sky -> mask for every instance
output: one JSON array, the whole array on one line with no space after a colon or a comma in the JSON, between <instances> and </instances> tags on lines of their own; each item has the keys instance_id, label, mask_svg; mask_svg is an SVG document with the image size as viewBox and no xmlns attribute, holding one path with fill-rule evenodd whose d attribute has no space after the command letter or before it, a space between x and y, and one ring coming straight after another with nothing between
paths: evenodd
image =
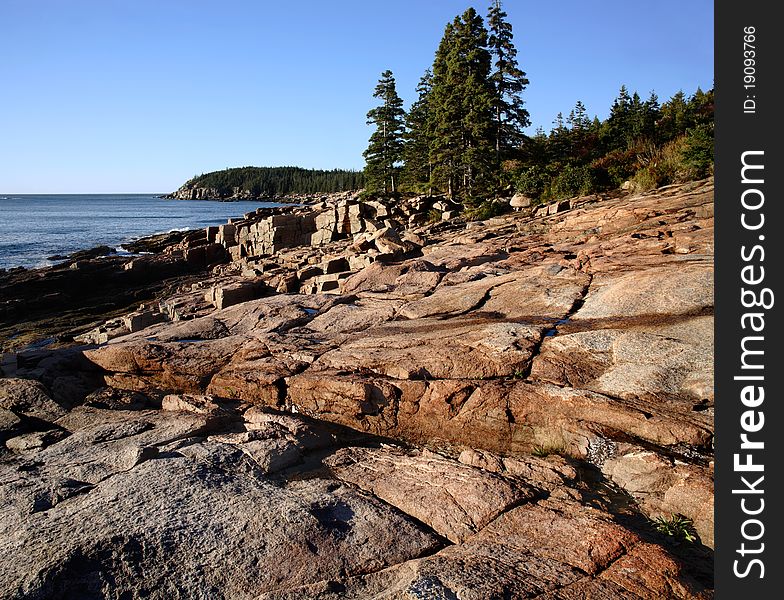
<instances>
[{"instance_id":1,"label":"sky","mask_svg":"<svg viewBox=\"0 0 784 600\"><path fill-rule=\"evenodd\" d=\"M471 5L484 16L489 1L449 0L274 0L0 0L0 193L157 193L173 191L193 175L229 167L295 165L310 168L361 168L370 130L364 115L376 104L372 92L382 71L392 69L406 107L415 99L416 83L431 63L446 24ZM519 63L531 82L523 95L532 120L531 133L539 125L549 130L558 111L567 114L579 98L591 114L605 119L622 83L645 98L654 89L662 102L681 89L688 94L713 87L713 2L709 0L658 0L652 3L623 0L506 0L503 5L513 29Z\"/></svg>"}]
</instances>

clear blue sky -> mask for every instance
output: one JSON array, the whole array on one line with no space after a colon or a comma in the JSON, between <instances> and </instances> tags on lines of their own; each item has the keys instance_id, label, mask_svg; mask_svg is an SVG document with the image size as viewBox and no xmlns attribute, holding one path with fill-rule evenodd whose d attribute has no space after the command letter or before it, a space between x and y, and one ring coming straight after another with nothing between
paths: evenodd
<instances>
[{"instance_id":1,"label":"clear blue sky","mask_svg":"<svg viewBox=\"0 0 784 600\"><path fill-rule=\"evenodd\" d=\"M446 23L471 5L469 0L288 0L0 0L0 193L168 192L195 174L233 166L297 165L315 168L359 168L370 131L364 115L373 105L372 91L382 70L393 70L401 97L410 104L418 78L430 64ZM708 0L607 1L509 0L503 3L513 26L520 64L531 80L525 98L535 126L549 128L557 112L567 113L579 98L592 114L604 118L622 83L646 96L653 88L663 101L681 88L687 93L713 87L713 2ZM489 0L472 4L483 15Z\"/></svg>"}]
</instances>

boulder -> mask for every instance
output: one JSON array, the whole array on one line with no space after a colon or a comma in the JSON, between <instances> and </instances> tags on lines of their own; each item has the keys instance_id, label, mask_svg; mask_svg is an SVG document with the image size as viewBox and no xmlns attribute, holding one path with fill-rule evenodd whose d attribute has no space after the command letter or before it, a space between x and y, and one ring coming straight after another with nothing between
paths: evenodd
<instances>
[{"instance_id":1,"label":"boulder","mask_svg":"<svg viewBox=\"0 0 784 600\"><path fill-rule=\"evenodd\" d=\"M55 421L66 413L66 407L54 401L50 396L48 391L39 381L17 378L0 378L0 408L19 414L50 422Z\"/></svg>"},{"instance_id":2,"label":"boulder","mask_svg":"<svg viewBox=\"0 0 784 600\"><path fill-rule=\"evenodd\" d=\"M513 209L518 210L531 207L532 203L533 202L531 198L519 193L513 195L510 201L510 205Z\"/></svg>"},{"instance_id":3,"label":"boulder","mask_svg":"<svg viewBox=\"0 0 784 600\"><path fill-rule=\"evenodd\" d=\"M123 323L128 332L132 333L146 328L151 325L165 321L166 316L157 310L149 309L141 309L123 317Z\"/></svg>"},{"instance_id":4,"label":"boulder","mask_svg":"<svg viewBox=\"0 0 784 600\"><path fill-rule=\"evenodd\" d=\"M513 504L532 498L533 492L482 470L451 461L432 453L409 454L389 449L346 448L339 451L327 460L326 464L337 477L355 485L418 519L454 543L462 542L484 527Z\"/></svg>"},{"instance_id":5,"label":"boulder","mask_svg":"<svg viewBox=\"0 0 784 600\"><path fill-rule=\"evenodd\" d=\"M400 238L396 231L390 227L386 227L373 234L371 240L382 255L401 256L409 249Z\"/></svg>"},{"instance_id":6,"label":"boulder","mask_svg":"<svg viewBox=\"0 0 784 600\"><path fill-rule=\"evenodd\" d=\"M668 520L678 513L692 521L702 543L711 548L714 546L714 487L711 473L704 468L675 461L639 447L628 447L603 463L602 472L614 482L633 496L639 502L642 509L650 518L662 517Z\"/></svg>"},{"instance_id":7,"label":"boulder","mask_svg":"<svg viewBox=\"0 0 784 600\"><path fill-rule=\"evenodd\" d=\"M341 600L416 598L632 598L708 599L713 596L709 588L690 574L688 569L662 546L644 541L643 537L626 529L597 510L561 501L546 501L538 504L524 504L505 513L464 543L449 546L432 555L364 576L266 593L259 600Z\"/></svg>"},{"instance_id":8,"label":"boulder","mask_svg":"<svg viewBox=\"0 0 784 600\"><path fill-rule=\"evenodd\" d=\"M234 305L246 302L260 297L267 291L267 287L263 282L257 281L243 281L224 285L220 285L210 289L205 295L205 299L210 302L219 310Z\"/></svg>"},{"instance_id":9,"label":"boulder","mask_svg":"<svg viewBox=\"0 0 784 600\"><path fill-rule=\"evenodd\" d=\"M229 223L228 224L224 224L218 227L218 233L216 237L216 242L221 244L227 248L236 245L236 225Z\"/></svg>"},{"instance_id":10,"label":"boulder","mask_svg":"<svg viewBox=\"0 0 784 600\"><path fill-rule=\"evenodd\" d=\"M351 339L336 349L321 356L315 364L318 368L360 370L398 379L476 379L509 376L526 368L542 333L541 327L512 323L478 323L470 319L444 321L436 319L415 319L376 327L365 331L363 336Z\"/></svg>"},{"instance_id":11,"label":"boulder","mask_svg":"<svg viewBox=\"0 0 784 600\"><path fill-rule=\"evenodd\" d=\"M532 368L532 377L540 380L592 390L615 397L644 400L658 404L682 405L682 410L689 412L694 405L711 406L713 398L713 316L689 318L677 323L625 329L611 328L564 334L546 338Z\"/></svg>"},{"instance_id":12,"label":"boulder","mask_svg":"<svg viewBox=\"0 0 784 600\"><path fill-rule=\"evenodd\" d=\"M287 403L297 411L376 435L399 438L416 444L435 440L455 446L466 446L515 456L539 449L552 453L587 457L598 434L610 438L620 434L663 447L681 447L685 445L704 448L712 438L712 425L697 415L612 399L592 392L517 381L385 379L349 375L337 370L320 372L310 370L289 378Z\"/></svg>"}]
</instances>

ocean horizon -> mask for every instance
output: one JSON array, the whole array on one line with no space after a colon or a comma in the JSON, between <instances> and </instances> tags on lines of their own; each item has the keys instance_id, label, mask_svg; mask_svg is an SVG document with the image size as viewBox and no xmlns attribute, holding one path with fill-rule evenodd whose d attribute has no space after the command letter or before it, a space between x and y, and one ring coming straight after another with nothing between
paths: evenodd
<instances>
[{"instance_id":1,"label":"ocean horizon","mask_svg":"<svg viewBox=\"0 0 784 600\"><path fill-rule=\"evenodd\" d=\"M259 207L271 207L281 205L273 202L243 201L178 200L161 198L160 194L0 194L0 270L18 267L39 268L54 265L57 261L47 260L50 256L67 254L103 245L111 247L122 253L122 245L145 236L180 230L197 229L226 222L230 218L236 218Z\"/></svg>"}]
</instances>

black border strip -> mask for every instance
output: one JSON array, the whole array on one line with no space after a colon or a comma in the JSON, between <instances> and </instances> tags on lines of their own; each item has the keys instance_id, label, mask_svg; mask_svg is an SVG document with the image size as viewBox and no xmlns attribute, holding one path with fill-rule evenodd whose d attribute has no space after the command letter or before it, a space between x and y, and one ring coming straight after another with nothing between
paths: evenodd
<instances>
[{"instance_id":1,"label":"black border strip","mask_svg":"<svg viewBox=\"0 0 784 600\"><path fill-rule=\"evenodd\" d=\"M784 31L773 13L778 2L716 2L715 7L715 98L716 137L715 158L716 340L715 344L716 422L715 502L716 530L715 578L717 598L781 598L784 579L782 513L781 477L784 460L784 400L781 382L784 366L778 361L779 347L783 342L780 305L784 304L781 276L784 270L782 203L781 120L781 99L774 92L781 77ZM743 433L750 444L742 449Z\"/></svg>"}]
</instances>

